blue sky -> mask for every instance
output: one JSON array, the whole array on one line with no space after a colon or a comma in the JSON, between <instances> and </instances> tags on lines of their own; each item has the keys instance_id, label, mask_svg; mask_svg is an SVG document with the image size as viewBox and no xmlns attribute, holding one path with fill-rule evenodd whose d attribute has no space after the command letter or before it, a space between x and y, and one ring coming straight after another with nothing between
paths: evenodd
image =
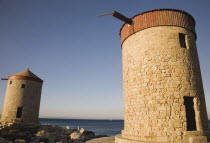
<instances>
[{"instance_id":1,"label":"blue sky","mask_svg":"<svg viewBox=\"0 0 210 143\"><path fill-rule=\"evenodd\" d=\"M210 115L210 75L209 77L210 68L209 64L210 58L209 37L210 29L210 0L204 0L131 0L61 0L0 0L0 65L1 69L0 74L1 78L20 72L28 68L37 75L44 80L40 111L40 117L74 118L103 119L123 119L123 104L122 81L121 49L120 44L119 30L124 23L110 16L98 18L97 15L111 12L115 10L129 17L131 17L142 12L154 9L166 8L181 9L191 14L196 19L197 44L201 67L207 106L209 115ZM2 110L6 87L6 81L0 81L0 114Z\"/></svg>"}]
</instances>

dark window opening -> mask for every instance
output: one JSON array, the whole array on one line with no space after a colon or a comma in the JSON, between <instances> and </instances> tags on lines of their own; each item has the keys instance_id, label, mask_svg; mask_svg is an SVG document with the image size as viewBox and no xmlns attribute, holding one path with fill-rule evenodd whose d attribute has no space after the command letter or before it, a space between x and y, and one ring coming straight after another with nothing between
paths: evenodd
<instances>
[{"instance_id":1,"label":"dark window opening","mask_svg":"<svg viewBox=\"0 0 210 143\"><path fill-rule=\"evenodd\" d=\"M179 33L180 46L183 48L187 48L186 43L186 37L185 39L186 35L182 33Z\"/></svg>"},{"instance_id":2,"label":"dark window opening","mask_svg":"<svg viewBox=\"0 0 210 143\"><path fill-rule=\"evenodd\" d=\"M21 118L22 117L22 113L23 109L22 107L18 107L17 110L16 118Z\"/></svg>"},{"instance_id":3,"label":"dark window opening","mask_svg":"<svg viewBox=\"0 0 210 143\"><path fill-rule=\"evenodd\" d=\"M25 88L25 84L23 84L22 83L21 88Z\"/></svg>"},{"instance_id":4,"label":"dark window opening","mask_svg":"<svg viewBox=\"0 0 210 143\"><path fill-rule=\"evenodd\" d=\"M196 130L196 126L195 113L194 106L193 97L184 97L184 103L186 110L187 127L187 131L194 131Z\"/></svg>"},{"instance_id":5,"label":"dark window opening","mask_svg":"<svg viewBox=\"0 0 210 143\"><path fill-rule=\"evenodd\" d=\"M12 81L10 81L10 84L12 84Z\"/></svg>"}]
</instances>

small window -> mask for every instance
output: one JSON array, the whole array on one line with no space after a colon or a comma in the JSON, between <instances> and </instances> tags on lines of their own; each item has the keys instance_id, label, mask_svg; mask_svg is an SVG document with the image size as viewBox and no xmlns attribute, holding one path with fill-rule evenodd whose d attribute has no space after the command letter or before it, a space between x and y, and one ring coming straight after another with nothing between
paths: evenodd
<instances>
[{"instance_id":1,"label":"small window","mask_svg":"<svg viewBox=\"0 0 210 143\"><path fill-rule=\"evenodd\" d=\"M180 33L179 34L180 46L183 48L187 48L186 43L186 34Z\"/></svg>"},{"instance_id":2,"label":"small window","mask_svg":"<svg viewBox=\"0 0 210 143\"><path fill-rule=\"evenodd\" d=\"M25 84L23 84L22 83L21 88L25 88Z\"/></svg>"},{"instance_id":3,"label":"small window","mask_svg":"<svg viewBox=\"0 0 210 143\"><path fill-rule=\"evenodd\" d=\"M16 118L21 118L22 116L23 107L18 107L17 110Z\"/></svg>"},{"instance_id":4,"label":"small window","mask_svg":"<svg viewBox=\"0 0 210 143\"><path fill-rule=\"evenodd\" d=\"M8 82L11 84L12 84L12 81Z\"/></svg>"}]
</instances>

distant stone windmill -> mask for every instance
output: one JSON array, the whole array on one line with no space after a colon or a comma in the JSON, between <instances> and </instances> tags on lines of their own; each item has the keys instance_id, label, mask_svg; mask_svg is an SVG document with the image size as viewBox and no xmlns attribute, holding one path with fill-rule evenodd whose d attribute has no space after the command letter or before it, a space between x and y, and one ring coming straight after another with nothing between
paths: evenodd
<instances>
[{"instance_id":1,"label":"distant stone windmill","mask_svg":"<svg viewBox=\"0 0 210 143\"><path fill-rule=\"evenodd\" d=\"M33 126L38 124L39 108L40 106L41 92L43 80L38 77L34 74L33 74L29 69L22 72L13 75L8 77L8 79L1 79L4 80L8 80L7 88L6 93L3 110L1 119L1 123L5 125L8 124L12 124L21 126L26 127L33 127Z\"/></svg>"}]
</instances>

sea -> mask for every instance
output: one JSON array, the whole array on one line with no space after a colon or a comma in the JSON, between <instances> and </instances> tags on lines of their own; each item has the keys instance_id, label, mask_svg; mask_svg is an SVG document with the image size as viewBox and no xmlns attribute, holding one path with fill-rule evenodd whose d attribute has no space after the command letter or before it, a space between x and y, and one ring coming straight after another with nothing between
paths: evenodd
<instances>
[{"instance_id":1,"label":"sea","mask_svg":"<svg viewBox=\"0 0 210 143\"><path fill-rule=\"evenodd\" d=\"M85 130L92 131L97 135L103 135L114 136L118 134L121 134L121 130L123 130L124 126L124 121L122 120L97 120L79 119L57 119L41 118L40 120L41 124L44 124L57 125L64 128L67 126L70 126L71 129L77 129L79 125L80 128L84 128Z\"/></svg>"},{"instance_id":2,"label":"sea","mask_svg":"<svg viewBox=\"0 0 210 143\"><path fill-rule=\"evenodd\" d=\"M96 120L78 119L59 119L45 118L41 118L40 120L41 124L47 124L56 125L60 126L64 128L67 126L70 126L71 129L77 129L78 127L83 128L86 130L92 131L97 135L103 135L114 136L118 134L121 134L121 130L123 130L124 126L124 121L122 120ZM209 127L210 129L210 119L208 122Z\"/></svg>"}]
</instances>

